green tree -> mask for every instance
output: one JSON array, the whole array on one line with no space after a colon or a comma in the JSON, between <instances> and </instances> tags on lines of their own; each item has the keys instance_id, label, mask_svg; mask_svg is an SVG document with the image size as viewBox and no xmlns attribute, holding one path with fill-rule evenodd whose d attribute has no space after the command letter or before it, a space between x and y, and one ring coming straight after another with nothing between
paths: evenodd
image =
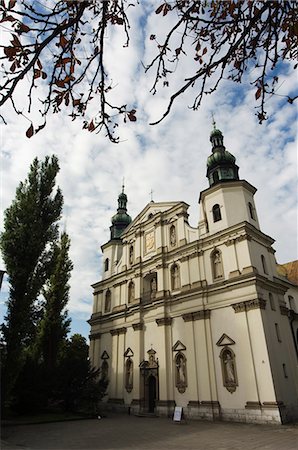
<instances>
[{"instance_id":1,"label":"green tree","mask_svg":"<svg viewBox=\"0 0 298 450\"><path fill-rule=\"evenodd\" d=\"M58 356L64 342L70 329L69 326L71 321L68 317L66 307L69 300L69 291L70 287L69 282L73 265L69 257L70 240L67 234L63 232L60 237L60 241L54 244L53 257L53 267L52 272L43 290L43 294L45 299L44 312L43 317L39 323L35 347L37 353L41 355L46 370L50 373L54 371L58 361Z\"/></svg>"},{"instance_id":2,"label":"green tree","mask_svg":"<svg viewBox=\"0 0 298 450\"><path fill-rule=\"evenodd\" d=\"M105 394L107 386L107 381L99 378L99 371L94 370L90 365L90 361L88 356L89 348L84 337L79 334L74 334L66 344L64 350L60 363L60 370L58 380L58 398L62 398L65 410L89 410L88 412L95 412L98 402Z\"/></svg>"},{"instance_id":3,"label":"green tree","mask_svg":"<svg viewBox=\"0 0 298 450\"><path fill-rule=\"evenodd\" d=\"M4 231L0 237L0 246L9 278L10 289L5 322L2 327L6 350L2 370L2 387L4 387L6 401L25 360L25 350L33 341L36 331L36 325L42 310L38 297L49 273L53 256L52 243L57 239L58 231L58 221L61 215L63 199L60 189L55 187L56 177L59 170L58 160L56 156L51 156L41 162L36 158L31 165L27 180L21 183L17 189L15 199L4 215Z\"/></svg>"}]
</instances>

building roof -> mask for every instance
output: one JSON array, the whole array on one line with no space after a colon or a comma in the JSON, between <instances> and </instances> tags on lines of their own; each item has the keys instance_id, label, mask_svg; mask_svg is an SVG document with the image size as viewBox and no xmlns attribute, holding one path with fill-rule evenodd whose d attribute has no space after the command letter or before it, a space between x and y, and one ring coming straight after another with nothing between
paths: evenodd
<instances>
[{"instance_id":1,"label":"building roof","mask_svg":"<svg viewBox=\"0 0 298 450\"><path fill-rule=\"evenodd\" d=\"M285 277L292 283L296 285L298 285L298 260L296 260L283 264L277 264L277 270L278 274Z\"/></svg>"}]
</instances>

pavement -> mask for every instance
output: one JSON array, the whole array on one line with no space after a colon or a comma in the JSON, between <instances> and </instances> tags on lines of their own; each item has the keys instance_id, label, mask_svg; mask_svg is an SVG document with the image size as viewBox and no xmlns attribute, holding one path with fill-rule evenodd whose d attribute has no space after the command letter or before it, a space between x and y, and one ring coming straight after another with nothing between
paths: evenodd
<instances>
[{"instance_id":1,"label":"pavement","mask_svg":"<svg viewBox=\"0 0 298 450\"><path fill-rule=\"evenodd\" d=\"M129 450L135 449L142 450L247 450L255 449L260 450L298 450L298 424L290 425L261 425L224 422L189 421L178 423L166 418L148 418L114 414L110 413L106 418L39 424L6 426L2 429L1 442L1 450L48 450L108 450L112 449Z\"/></svg>"}]
</instances>

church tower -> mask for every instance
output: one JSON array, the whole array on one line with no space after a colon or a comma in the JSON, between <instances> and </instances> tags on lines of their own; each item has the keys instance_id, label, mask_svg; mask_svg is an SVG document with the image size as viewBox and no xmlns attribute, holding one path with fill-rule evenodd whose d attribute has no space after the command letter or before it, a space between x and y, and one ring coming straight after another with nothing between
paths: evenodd
<instances>
[{"instance_id":1,"label":"church tower","mask_svg":"<svg viewBox=\"0 0 298 450\"><path fill-rule=\"evenodd\" d=\"M131 217L127 212L127 203L128 201L127 196L124 192L124 184L122 190L118 197L118 204L117 213L112 216L111 220L112 224L110 227L110 240L105 244L101 248L103 255L103 279L110 277L114 272L116 266L122 255L122 248L123 250L121 235L131 222L132 221Z\"/></svg>"},{"instance_id":2,"label":"church tower","mask_svg":"<svg viewBox=\"0 0 298 450\"><path fill-rule=\"evenodd\" d=\"M200 215L201 219L199 224L200 236L203 237L217 232L239 223L244 222L250 223L258 229L260 229L254 201L254 195L257 189L246 181L239 179L239 168L236 163L236 158L229 152L226 149L223 142L223 134L219 129L215 129L215 124L210 136L210 140L212 144L212 153L207 160L207 176L209 183L209 188L201 192L200 197Z\"/></svg>"}]
</instances>

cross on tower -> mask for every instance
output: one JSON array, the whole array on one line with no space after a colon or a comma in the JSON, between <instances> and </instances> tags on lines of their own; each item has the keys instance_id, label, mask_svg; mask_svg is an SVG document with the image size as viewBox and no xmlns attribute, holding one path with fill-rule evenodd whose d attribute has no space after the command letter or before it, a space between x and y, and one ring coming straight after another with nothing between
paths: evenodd
<instances>
[{"instance_id":1,"label":"cross on tower","mask_svg":"<svg viewBox=\"0 0 298 450\"><path fill-rule=\"evenodd\" d=\"M149 194L151 199L150 201L153 202L153 194L154 190L153 192L152 188Z\"/></svg>"}]
</instances>

